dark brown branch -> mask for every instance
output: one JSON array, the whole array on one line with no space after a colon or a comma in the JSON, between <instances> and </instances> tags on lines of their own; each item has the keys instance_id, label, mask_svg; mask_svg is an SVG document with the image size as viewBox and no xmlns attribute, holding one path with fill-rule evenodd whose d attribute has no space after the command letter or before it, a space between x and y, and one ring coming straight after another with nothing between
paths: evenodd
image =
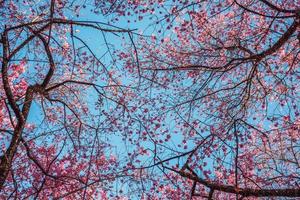
<instances>
[{"instance_id":1,"label":"dark brown branch","mask_svg":"<svg viewBox=\"0 0 300 200\"><path fill-rule=\"evenodd\" d=\"M9 105L11 106L18 120L23 120L23 117L19 108L16 103L15 99L14 99L12 91L9 85L8 74L9 53L8 38L8 37L7 33L5 30L2 36L3 46L3 57L1 73L2 73L2 80L5 93L8 100Z\"/></svg>"},{"instance_id":2,"label":"dark brown branch","mask_svg":"<svg viewBox=\"0 0 300 200\"><path fill-rule=\"evenodd\" d=\"M22 109L21 117L18 121L13 133L9 146L4 154L1 158L0 171L0 190L2 190L4 184L10 170L13 158L19 144L21 138L22 132L25 126L25 125L28 115L33 98L33 96L34 90L32 86L28 86L25 97L25 102Z\"/></svg>"},{"instance_id":3,"label":"dark brown branch","mask_svg":"<svg viewBox=\"0 0 300 200\"><path fill-rule=\"evenodd\" d=\"M9 85L8 74L9 51L8 40L8 36L6 31L5 30L2 36L3 44L3 50L2 73L2 77L3 87L9 104L12 108L18 121L13 133L11 141L7 149L4 154L4 155L1 156L0 171L0 192L2 189L4 184L10 170L11 164L19 142L22 131L25 125L26 118L27 116L23 114L17 105L15 100L11 89Z\"/></svg>"},{"instance_id":4,"label":"dark brown branch","mask_svg":"<svg viewBox=\"0 0 300 200\"><path fill-rule=\"evenodd\" d=\"M285 9L279 7L271 3L267 0L259 0L262 2L272 9L278 11L278 12L291 13L296 13L296 15L298 11L299 13L299 10L295 10Z\"/></svg>"},{"instance_id":5,"label":"dark brown branch","mask_svg":"<svg viewBox=\"0 0 300 200\"><path fill-rule=\"evenodd\" d=\"M239 3L235 0L234 2L240 7L245 10L251 13L265 17L270 18L276 19L277 18L291 18L296 16L295 14L286 16L282 16L274 15L276 16L267 15L260 13L254 10L250 9L247 7Z\"/></svg>"},{"instance_id":6,"label":"dark brown branch","mask_svg":"<svg viewBox=\"0 0 300 200\"><path fill-rule=\"evenodd\" d=\"M191 171L191 173L186 172L181 170L179 171L172 168L166 167L168 169L172 171L177 173L183 177L184 177L197 182L211 189L211 190L215 190L227 193L237 194L242 196L245 197L253 196L254 197L300 197L300 189L298 188L288 189L290 188L282 189L262 189L242 188L238 188L234 186L230 185L226 185L212 182L201 178L196 175L195 172Z\"/></svg>"},{"instance_id":7,"label":"dark brown branch","mask_svg":"<svg viewBox=\"0 0 300 200\"><path fill-rule=\"evenodd\" d=\"M50 7L50 22L54 21L53 20L54 14L55 3L55 0L51 0ZM49 30L48 39L47 44L49 45L51 39L52 25L51 23Z\"/></svg>"},{"instance_id":8,"label":"dark brown branch","mask_svg":"<svg viewBox=\"0 0 300 200\"><path fill-rule=\"evenodd\" d=\"M276 43L268 49L258 54L254 55L253 55L246 59L253 59L260 60L274 53L285 44L285 42L296 32L298 25L299 27L300 21L297 19L296 19L283 35L282 35Z\"/></svg>"}]
</instances>

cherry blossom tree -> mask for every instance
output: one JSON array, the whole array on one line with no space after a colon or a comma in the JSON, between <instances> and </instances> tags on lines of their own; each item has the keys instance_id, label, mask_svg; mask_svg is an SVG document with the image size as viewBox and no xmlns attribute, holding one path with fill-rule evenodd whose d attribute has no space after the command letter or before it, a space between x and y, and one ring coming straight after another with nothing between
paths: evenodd
<instances>
[{"instance_id":1,"label":"cherry blossom tree","mask_svg":"<svg viewBox=\"0 0 300 200\"><path fill-rule=\"evenodd\" d=\"M300 135L299 84L300 2L291 0L213 0L158 0L138 1L117 0L113 1L89 0L12 1L2 0L0 4L1 31L0 132L1 155L0 162L0 198L5 199L13 198L18 199L124 199L128 198L149 199L223 199L296 198L300 196L299 175L299 139ZM121 26L127 24L141 30L135 31ZM100 20L86 20L87 15ZM98 41L101 49L95 48Z\"/></svg>"}]
</instances>

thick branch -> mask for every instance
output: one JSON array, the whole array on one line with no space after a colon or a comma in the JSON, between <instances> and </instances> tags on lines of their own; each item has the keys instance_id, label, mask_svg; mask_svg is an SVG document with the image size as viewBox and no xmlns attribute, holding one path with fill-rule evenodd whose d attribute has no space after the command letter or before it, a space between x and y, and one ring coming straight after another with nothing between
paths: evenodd
<instances>
[{"instance_id":1,"label":"thick branch","mask_svg":"<svg viewBox=\"0 0 300 200\"><path fill-rule=\"evenodd\" d=\"M294 34L297 29L298 25L299 27L300 21L297 19L296 19L283 35L282 35L276 43L268 49L258 54L250 56L248 59L257 59L261 60L261 59L274 53L285 44L290 37Z\"/></svg>"},{"instance_id":2,"label":"thick branch","mask_svg":"<svg viewBox=\"0 0 300 200\"><path fill-rule=\"evenodd\" d=\"M238 188L230 185L226 185L212 182L205 180L199 177L194 173L190 173L182 171L178 171L171 168L168 168L168 169L177 173L184 177L197 182L211 189L211 190L215 190L227 193L237 194L242 196L245 197L251 196L256 197L300 197L300 190L299 188L289 189L290 188L284 189L260 189L242 188Z\"/></svg>"},{"instance_id":3,"label":"thick branch","mask_svg":"<svg viewBox=\"0 0 300 200\"><path fill-rule=\"evenodd\" d=\"M267 0L259 0L269 7L274 10L279 11L277 12L290 13L295 13L300 12L296 10L284 9L279 7L271 3Z\"/></svg>"}]
</instances>

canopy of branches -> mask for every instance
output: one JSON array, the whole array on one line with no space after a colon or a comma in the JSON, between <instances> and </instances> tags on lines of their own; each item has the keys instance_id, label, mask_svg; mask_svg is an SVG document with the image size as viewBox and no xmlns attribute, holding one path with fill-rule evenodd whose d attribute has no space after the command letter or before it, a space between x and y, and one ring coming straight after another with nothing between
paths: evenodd
<instances>
[{"instance_id":1,"label":"canopy of branches","mask_svg":"<svg viewBox=\"0 0 300 200\"><path fill-rule=\"evenodd\" d=\"M300 14L300 1L295 0L86 0L0 0L0 60L1 64L0 83L0 199L7 199L194 199L269 199L300 198Z\"/></svg>"}]
</instances>

